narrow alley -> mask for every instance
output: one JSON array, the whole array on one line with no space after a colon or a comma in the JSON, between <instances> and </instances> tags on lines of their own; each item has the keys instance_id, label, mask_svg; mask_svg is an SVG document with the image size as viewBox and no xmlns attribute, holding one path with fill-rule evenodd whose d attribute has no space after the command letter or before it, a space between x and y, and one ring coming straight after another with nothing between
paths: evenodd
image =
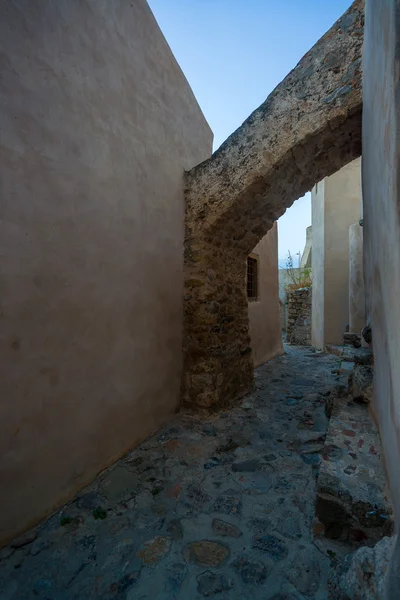
<instances>
[{"instance_id":1,"label":"narrow alley","mask_svg":"<svg viewBox=\"0 0 400 600\"><path fill-rule=\"evenodd\" d=\"M338 357L315 353L309 348L285 346L285 354L256 369L256 390L227 411L202 418L183 411L163 428L102 474L73 501L40 525L0 551L0 597L4 600L76 600L80 599L149 600L196 599L217 595L219 599L300 600L304 598L327 599L327 578L335 553L318 546L312 537L316 480L328 423L325 413L326 396L335 385Z\"/></svg>"}]
</instances>

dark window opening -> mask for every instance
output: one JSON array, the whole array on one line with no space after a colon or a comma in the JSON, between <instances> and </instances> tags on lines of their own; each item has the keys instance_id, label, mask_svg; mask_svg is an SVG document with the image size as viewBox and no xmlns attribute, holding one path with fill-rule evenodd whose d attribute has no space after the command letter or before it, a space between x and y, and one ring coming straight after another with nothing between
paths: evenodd
<instances>
[{"instance_id":1,"label":"dark window opening","mask_svg":"<svg viewBox=\"0 0 400 600\"><path fill-rule=\"evenodd\" d=\"M258 298L258 260L252 257L248 257L247 262L247 295L249 300L254 300Z\"/></svg>"}]
</instances>

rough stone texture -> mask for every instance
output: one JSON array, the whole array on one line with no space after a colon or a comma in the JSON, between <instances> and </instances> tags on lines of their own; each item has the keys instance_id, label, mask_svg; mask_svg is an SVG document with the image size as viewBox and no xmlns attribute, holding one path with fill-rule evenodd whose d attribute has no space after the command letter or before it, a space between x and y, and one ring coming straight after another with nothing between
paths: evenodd
<instances>
[{"instance_id":1,"label":"rough stone texture","mask_svg":"<svg viewBox=\"0 0 400 600\"><path fill-rule=\"evenodd\" d=\"M207 540L197 542L193 542L184 548L184 555L186 560L200 566L217 567L221 565L227 558L229 554L229 548L219 543Z\"/></svg>"},{"instance_id":2,"label":"rough stone texture","mask_svg":"<svg viewBox=\"0 0 400 600\"><path fill-rule=\"evenodd\" d=\"M372 348L356 348L353 346L347 346L349 345L341 346L328 344L326 347L326 351L337 356L341 358L342 361L346 361L353 362L360 365L373 365L374 362Z\"/></svg>"},{"instance_id":3,"label":"rough stone texture","mask_svg":"<svg viewBox=\"0 0 400 600\"><path fill-rule=\"evenodd\" d=\"M203 596L207 597L216 595L229 590L233 587L233 582L226 575L213 573L211 571L207 571L197 576L198 588L198 592Z\"/></svg>"},{"instance_id":4,"label":"rough stone texture","mask_svg":"<svg viewBox=\"0 0 400 600\"><path fill-rule=\"evenodd\" d=\"M211 159L194 168L186 176L186 191L184 354L183 403L203 407L221 405L245 394L253 386L253 369L248 328L247 299L244 286L246 257L287 208L322 178L333 173L361 154L361 48L363 36L363 1L356 0L345 14L304 57L267 99L214 154Z\"/></svg>"},{"instance_id":5,"label":"rough stone texture","mask_svg":"<svg viewBox=\"0 0 400 600\"><path fill-rule=\"evenodd\" d=\"M345 345L349 345L354 347L357 348L361 347L361 334L356 333L352 332L347 332L343 334L343 342Z\"/></svg>"},{"instance_id":6,"label":"rough stone texture","mask_svg":"<svg viewBox=\"0 0 400 600\"><path fill-rule=\"evenodd\" d=\"M334 569L328 580L329 600L381 600L385 597L386 575L396 541L396 536L392 537L385 537L372 548L366 547L360 548L354 553L347 555L343 561Z\"/></svg>"},{"instance_id":7,"label":"rough stone texture","mask_svg":"<svg viewBox=\"0 0 400 600\"><path fill-rule=\"evenodd\" d=\"M299 345L311 345L311 319L312 297L312 288L305 288L289 292L288 293L288 310L287 333L287 341L292 344Z\"/></svg>"},{"instance_id":8,"label":"rough stone texture","mask_svg":"<svg viewBox=\"0 0 400 600\"><path fill-rule=\"evenodd\" d=\"M220 519L214 519L212 526L214 533L223 537L230 537L237 538L243 535L237 526L227 522Z\"/></svg>"},{"instance_id":9,"label":"rough stone texture","mask_svg":"<svg viewBox=\"0 0 400 600\"><path fill-rule=\"evenodd\" d=\"M393 516L391 504L389 500L383 461L381 457L381 445L378 431L365 405L348 402L334 409L330 421L317 484L316 521L315 530L330 538L357 544L373 544L386 535L393 533Z\"/></svg>"},{"instance_id":10,"label":"rough stone texture","mask_svg":"<svg viewBox=\"0 0 400 600\"><path fill-rule=\"evenodd\" d=\"M146 542L143 548L137 552L137 557L141 559L143 563L147 565L151 565L156 563L169 551L171 544L171 538L163 536L159 536L151 540Z\"/></svg>"},{"instance_id":11,"label":"rough stone texture","mask_svg":"<svg viewBox=\"0 0 400 600\"><path fill-rule=\"evenodd\" d=\"M250 560L245 556L239 556L236 560L232 565L234 569L240 576L245 584L253 584L260 585L266 578L268 574L268 570L265 564L261 562L255 562Z\"/></svg>"},{"instance_id":12,"label":"rough stone texture","mask_svg":"<svg viewBox=\"0 0 400 600\"><path fill-rule=\"evenodd\" d=\"M349 380L350 392L354 400L363 401L367 403L371 402L373 397L373 366L359 364L355 366Z\"/></svg>"},{"instance_id":13,"label":"rough stone texture","mask_svg":"<svg viewBox=\"0 0 400 600\"><path fill-rule=\"evenodd\" d=\"M328 355L317 356L307 348L286 346L286 353L255 370L256 391L233 409L211 415L205 420L183 410L165 427L118 461L114 468L104 472L74 500L26 535L0 551L0 598L6 600L184 600L204 598L223 600L305 600L326 600L328 575L331 563L326 539L321 540L317 551L312 535L316 482L328 421L324 412L324 397L339 379L331 372L338 358ZM245 465L246 470L232 471L232 464ZM95 518L96 510L104 510L103 518ZM338 559L346 548L335 549ZM203 468L212 462L213 468Z\"/></svg>"}]
</instances>

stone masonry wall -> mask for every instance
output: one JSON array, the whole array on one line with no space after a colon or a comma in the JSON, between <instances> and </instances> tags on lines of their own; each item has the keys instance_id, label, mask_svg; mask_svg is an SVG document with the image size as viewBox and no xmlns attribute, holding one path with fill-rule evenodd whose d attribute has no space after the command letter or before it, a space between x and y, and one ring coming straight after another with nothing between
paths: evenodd
<instances>
[{"instance_id":1,"label":"stone masonry wall","mask_svg":"<svg viewBox=\"0 0 400 600\"><path fill-rule=\"evenodd\" d=\"M311 345L311 320L312 298L312 288L303 288L301 289L292 291L287 293L288 301L288 311L287 334L287 338L288 342L297 345Z\"/></svg>"},{"instance_id":2,"label":"stone masonry wall","mask_svg":"<svg viewBox=\"0 0 400 600\"><path fill-rule=\"evenodd\" d=\"M227 141L207 160L190 171L186 177L184 316L184 367L182 396L184 404L200 407L222 406L248 392L253 386L253 363L249 337L248 304L244 285L246 257L289 206L322 179L361 155L361 51L363 35L363 0L356 0L349 9L304 57L263 103Z\"/></svg>"}]
</instances>

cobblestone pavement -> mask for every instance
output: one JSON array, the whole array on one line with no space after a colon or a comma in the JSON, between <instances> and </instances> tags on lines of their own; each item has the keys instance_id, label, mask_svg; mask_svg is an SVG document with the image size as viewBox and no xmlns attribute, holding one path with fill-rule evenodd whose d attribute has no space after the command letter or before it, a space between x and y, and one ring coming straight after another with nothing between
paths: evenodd
<instances>
[{"instance_id":1,"label":"cobblestone pavement","mask_svg":"<svg viewBox=\"0 0 400 600\"><path fill-rule=\"evenodd\" d=\"M256 369L256 391L228 411L203 418L184 412L101 475L72 502L39 526L0 551L0 599L5 600L149 600L198 599L215 596L219 600L236 599L291 600L327 598L326 581L332 558L314 544L311 536L315 497L315 482L327 424L324 395L335 383L334 370L338 363L338 357L314 354L311 349L286 346L286 354Z\"/></svg>"}]
</instances>

